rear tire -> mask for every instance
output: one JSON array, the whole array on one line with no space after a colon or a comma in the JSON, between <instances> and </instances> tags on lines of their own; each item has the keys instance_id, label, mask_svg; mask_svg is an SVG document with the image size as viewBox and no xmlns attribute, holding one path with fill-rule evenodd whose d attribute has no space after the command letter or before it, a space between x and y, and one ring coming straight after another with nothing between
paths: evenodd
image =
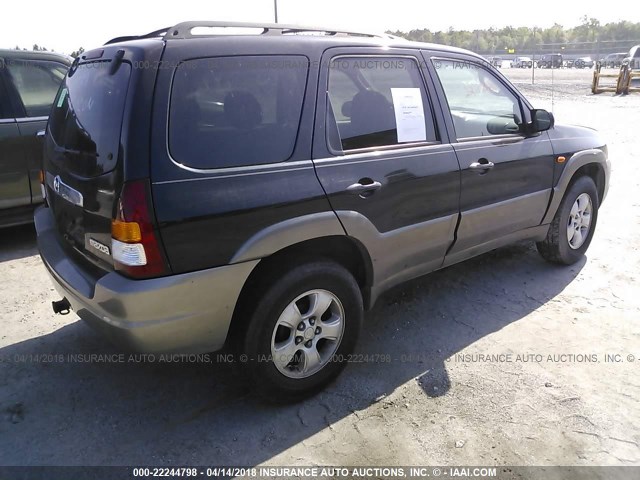
<instances>
[{"instance_id":1,"label":"rear tire","mask_svg":"<svg viewBox=\"0 0 640 480\"><path fill-rule=\"evenodd\" d=\"M298 265L282 275L274 276L261 283L261 287L256 290L260 295L251 311L248 322L242 327L240 349L242 366L252 388L269 402L279 403L297 401L316 393L337 377L346 365L348 355L354 350L361 327L363 316L363 302L359 287L350 272L337 263L329 261L315 261Z\"/></svg>"},{"instance_id":2,"label":"rear tire","mask_svg":"<svg viewBox=\"0 0 640 480\"><path fill-rule=\"evenodd\" d=\"M592 179L587 176L582 176L576 180L566 193L551 224L546 239L536 244L539 252L543 258L551 263L569 265L574 264L583 257L592 239L596 226L599 206L596 187Z\"/></svg>"}]
</instances>

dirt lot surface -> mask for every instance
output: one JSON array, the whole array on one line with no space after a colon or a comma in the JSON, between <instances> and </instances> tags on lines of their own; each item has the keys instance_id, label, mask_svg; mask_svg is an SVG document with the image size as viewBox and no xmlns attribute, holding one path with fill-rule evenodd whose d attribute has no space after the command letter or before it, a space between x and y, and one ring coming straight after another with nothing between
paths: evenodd
<instances>
[{"instance_id":1,"label":"dirt lot surface","mask_svg":"<svg viewBox=\"0 0 640 480\"><path fill-rule=\"evenodd\" d=\"M504 248L409 283L386 294L368 315L358 353L390 355L391 362L352 362L336 383L314 398L297 405L278 407L261 404L235 377L232 368L221 364L114 361L87 358L90 354L113 355L119 353L73 314L54 317L49 302L58 300L37 254L32 226L0 230L0 465L212 465L365 465L456 464L477 465L640 465L640 298L638 284L640 272L640 136L640 94L623 97L589 94L590 71L554 71L553 110L559 122L593 126L608 139L614 169L609 195L601 210L596 235L585 259L572 267L560 268L545 263L530 243ZM552 108L551 71L536 72L536 86L531 86L529 70L504 71L539 108Z\"/></svg>"}]
</instances>

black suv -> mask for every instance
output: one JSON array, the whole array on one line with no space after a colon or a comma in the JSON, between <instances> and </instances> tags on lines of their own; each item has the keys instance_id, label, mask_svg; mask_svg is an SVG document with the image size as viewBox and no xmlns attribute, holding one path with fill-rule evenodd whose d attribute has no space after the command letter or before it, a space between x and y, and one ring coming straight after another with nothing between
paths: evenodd
<instances>
[{"instance_id":1,"label":"black suv","mask_svg":"<svg viewBox=\"0 0 640 480\"><path fill-rule=\"evenodd\" d=\"M549 69L550 68L555 69L563 67L563 58L561 54L546 54L541 56L541 57L537 62L537 68L545 68Z\"/></svg>"},{"instance_id":2,"label":"black suv","mask_svg":"<svg viewBox=\"0 0 640 480\"><path fill-rule=\"evenodd\" d=\"M42 137L38 132L43 133L52 103L71 62L68 57L54 53L13 50L0 50L0 226L10 226L33 221L33 206L42 202L39 175L42 159Z\"/></svg>"},{"instance_id":3,"label":"black suv","mask_svg":"<svg viewBox=\"0 0 640 480\"><path fill-rule=\"evenodd\" d=\"M55 100L46 136L44 167L47 204L35 213L40 254L62 299L53 303L56 313L70 309L120 345L146 352L197 353L232 347L256 390L270 398L295 399L318 390L338 374L355 345L364 315L382 292L397 284L516 241L534 239L544 259L568 265L582 258L594 233L599 208L607 192L609 164L605 142L590 128L555 125L551 113L534 109L513 85L479 56L463 50L372 35L288 26L204 22L181 24L147 36L122 39L86 53L73 64Z\"/></svg>"}]
</instances>

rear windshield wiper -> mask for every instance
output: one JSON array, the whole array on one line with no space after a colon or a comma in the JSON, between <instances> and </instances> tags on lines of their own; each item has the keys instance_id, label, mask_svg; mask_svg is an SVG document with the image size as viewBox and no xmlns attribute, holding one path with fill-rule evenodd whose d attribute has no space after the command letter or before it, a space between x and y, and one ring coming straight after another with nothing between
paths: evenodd
<instances>
[{"instance_id":1,"label":"rear windshield wiper","mask_svg":"<svg viewBox=\"0 0 640 480\"><path fill-rule=\"evenodd\" d=\"M56 153L76 155L80 156L84 156L99 157L99 154L96 152L89 152L82 150L73 149L60 146L56 146L55 145L54 150Z\"/></svg>"}]
</instances>

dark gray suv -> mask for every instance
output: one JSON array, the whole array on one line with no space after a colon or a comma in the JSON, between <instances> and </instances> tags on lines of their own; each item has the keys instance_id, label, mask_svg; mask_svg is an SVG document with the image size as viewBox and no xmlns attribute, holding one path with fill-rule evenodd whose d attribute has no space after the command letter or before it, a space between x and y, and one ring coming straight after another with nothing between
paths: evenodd
<instances>
[{"instance_id":1,"label":"dark gray suv","mask_svg":"<svg viewBox=\"0 0 640 480\"><path fill-rule=\"evenodd\" d=\"M339 373L353 352L364 316L382 292L402 282L520 240L535 240L544 259L568 265L582 258L595 232L598 210L607 193L609 165L605 143L595 131L581 127L555 125L551 113L534 108L503 75L477 55L463 50L375 35L281 25L227 24L205 22L181 24L146 36L123 38L83 54L72 66L56 98L46 135L44 161L46 204L35 213L40 254L62 299L53 303L56 313L71 309L119 345L144 352L202 353L227 347L233 350L251 385L268 398L293 400L319 390Z\"/></svg>"},{"instance_id":2,"label":"dark gray suv","mask_svg":"<svg viewBox=\"0 0 640 480\"><path fill-rule=\"evenodd\" d=\"M0 227L33 222L33 207L41 203L42 199L39 179L42 157L42 137L38 137L38 132L43 131L55 96L71 62L70 58L62 55L46 52L35 52L15 50L0 50Z\"/></svg>"}]
</instances>

